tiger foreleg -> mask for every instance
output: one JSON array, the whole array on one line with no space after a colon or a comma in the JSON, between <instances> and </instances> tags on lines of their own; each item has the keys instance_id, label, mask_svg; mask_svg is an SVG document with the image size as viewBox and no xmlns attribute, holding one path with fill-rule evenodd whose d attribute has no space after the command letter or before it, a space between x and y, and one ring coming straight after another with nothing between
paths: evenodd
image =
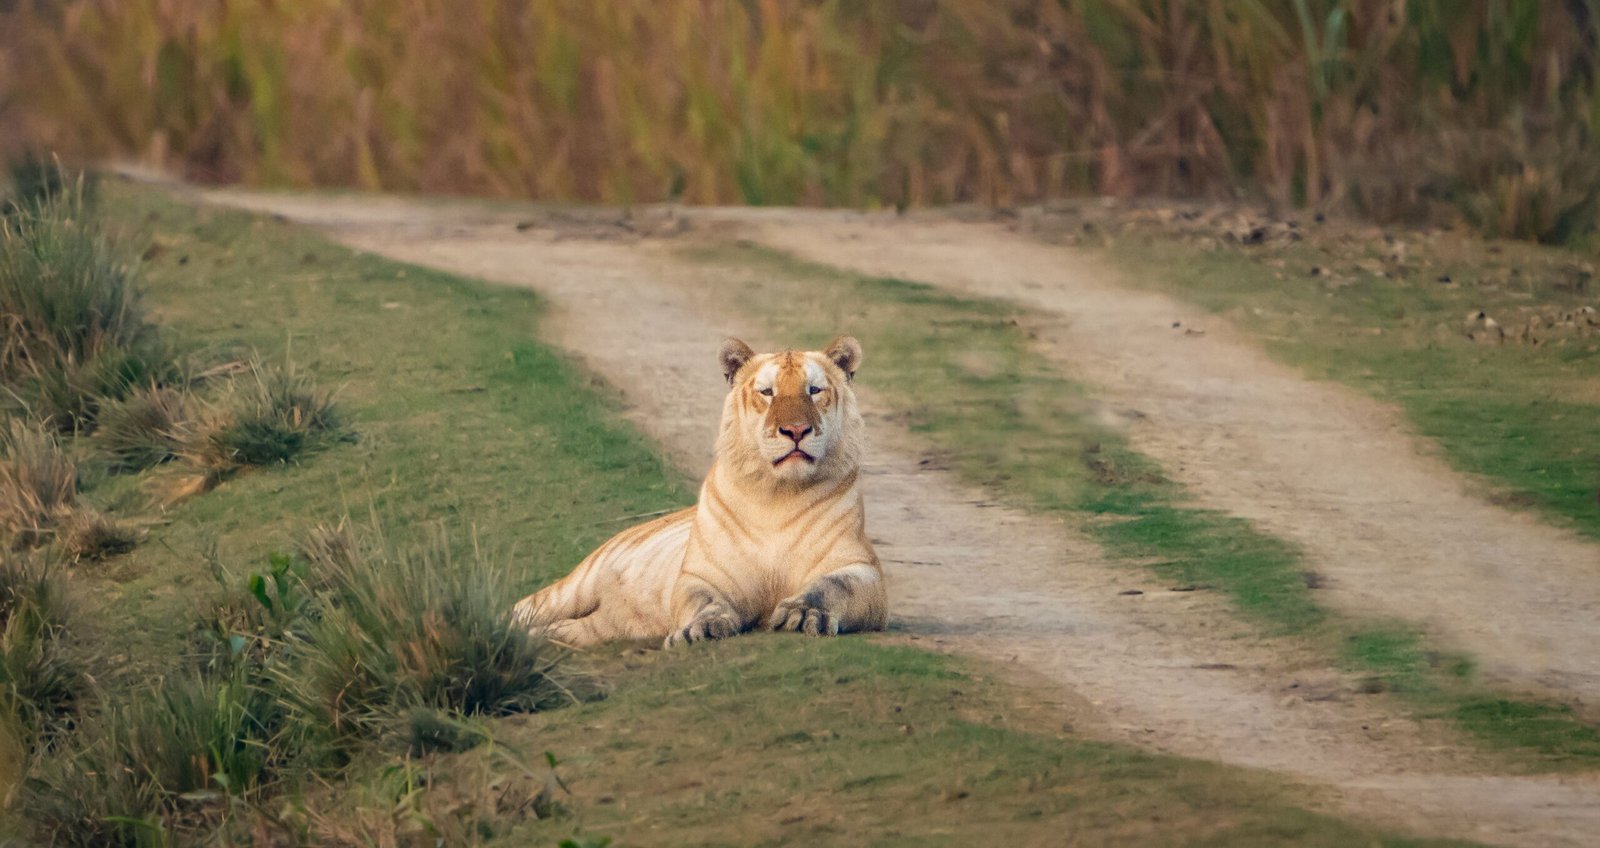
<instances>
[{"instance_id":1,"label":"tiger foreleg","mask_svg":"<svg viewBox=\"0 0 1600 848\"><path fill-rule=\"evenodd\" d=\"M682 578L675 593L674 618L677 624L664 640L664 647L669 648L679 644L726 638L736 635L745 629L728 598L705 582L694 578Z\"/></svg>"},{"instance_id":2,"label":"tiger foreleg","mask_svg":"<svg viewBox=\"0 0 1600 848\"><path fill-rule=\"evenodd\" d=\"M886 622L886 594L881 572L868 563L857 563L827 572L808 583L801 591L779 602L768 620L770 630L803 632L812 635L836 635L840 633L882 629Z\"/></svg>"},{"instance_id":3,"label":"tiger foreleg","mask_svg":"<svg viewBox=\"0 0 1600 848\"><path fill-rule=\"evenodd\" d=\"M567 619L553 622L542 628L541 635L551 642L568 647L584 647L602 641L594 626L595 622L593 618L583 618L579 619Z\"/></svg>"},{"instance_id":4,"label":"tiger foreleg","mask_svg":"<svg viewBox=\"0 0 1600 848\"><path fill-rule=\"evenodd\" d=\"M574 574L523 598L514 605L512 615L515 622L531 630L536 630L566 619L579 619L591 615L598 606L598 600L590 593L580 593L582 582L575 577L580 572Z\"/></svg>"}]
</instances>

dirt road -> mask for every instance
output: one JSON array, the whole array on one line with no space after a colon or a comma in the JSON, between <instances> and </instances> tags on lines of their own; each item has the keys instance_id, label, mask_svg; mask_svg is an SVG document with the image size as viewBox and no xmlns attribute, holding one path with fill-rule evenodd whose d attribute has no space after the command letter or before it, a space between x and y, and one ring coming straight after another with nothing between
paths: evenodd
<instances>
[{"instance_id":1,"label":"dirt road","mask_svg":"<svg viewBox=\"0 0 1600 848\"><path fill-rule=\"evenodd\" d=\"M994 505L946 473L922 467L915 437L882 414L868 417L873 449L866 473L870 528L891 573L896 618L907 639L1004 664L1043 697L1053 698L1084 732L1183 754L1273 770L1312 784L1314 800L1423 832L1529 845L1582 845L1600 828L1600 783L1592 778L1518 778L1469 774L1471 763L1433 745L1381 697L1325 700L1305 696L1337 685L1339 674L1310 656L1289 656L1251 636L1218 599L1203 593L1152 593L1133 600L1117 594L1128 578L1089 541L1061 524ZM1375 441L1402 474L1390 511L1402 516L1409 498L1447 493L1471 521L1521 528L1549 554L1593 555L1591 547L1474 502L1450 474L1423 458L1378 407L1335 389L1314 386L1269 363L1216 325L1204 343L1224 354L1176 364L1166 345L1145 353L1146 321L1169 329L1175 305L1088 281L1068 256L984 230L931 222L910 230L834 213L736 216L753 236L815 258L1023 299L1064 320L1052 337L1069 372L1149 413L1154 422L1137 442L1219 507L1231 494L1251 495L1225 507L1295 539L1293 523L1351 500L1373 524L1359 535L1420 558L1436 534L1471 531L1458 522L1412 536L1362 499L1348 470L1298 463L1270 438L1274 427L1291 428L1310 454L1330 435L1324 414L1297 418L1285 409L1233 434L1265 397L1283 391L1292 403L1329 402L1361 414L1339 440ZM622 238L606 225L553 218L535 226L514 227L519 216L392 200L214 192L207 199L316 224L353 247L541 292L554 306L544 336L579 356L622 391L636 421L688 470L704 470L723 388L713 356L720 337L738 333L760 349L781 345L705 294L704 268L687 266L652 239ZM1543 654L1496 654L1496 672L1526 670L1554 685L1587 681L1594 667L1555 643ZM1336 572L1322 557L1367 555L1365 547L1307 547L1353 596L1378 563L1364 560ZM1115 333L1074 335L1084 316L1125 321ZM1184 448L1177 426L1199 422L1199 447ZM1579 591L1574 564L1555 562L1551 572ZM1231 472L1207 458L1224 449L1241 467ZM1455 593L1469 618L1476 595L1463 587ZM1519 622L1530 641L1559 634ZM1418 601L1430 623L1448 610ZM1291 511L1276 519L1266 504L1281 499ZM870 388L871 348L868 339L862 384ZM1416 567L1443 568L1430 553ZM1479 630L1459 627L1463 643Z\"/></svg>"},{"instance_id":2,"label":"dirt road","mask_svg":"<svg viewBox=\"0 0 1600 848\"><path fill-rule=\"evenodd\" d=\"M1600 702L1600 546L1488 503L1411 436L1395 411L1340 387L1311 381L1271 361L1222 322L1193 307L1112 284L1115 275L1069 250L1039 244L995 226L804 212L755 219L736 212L724 213L750 229L753 238L805 258L876 275L902 277L1024 304L1049 319L1039 328L1048 354L1118 407L1144 412L1131 434L1134 443L1214 508L1248 518L1264 530L1302 546L1311 568L1328 579L1318 600L1355 615L1381 615L1422 624L1443 644L1470 652L1490 678L1515 686L1579 693L1586 701Z\"/></svg>"}]
</instances>

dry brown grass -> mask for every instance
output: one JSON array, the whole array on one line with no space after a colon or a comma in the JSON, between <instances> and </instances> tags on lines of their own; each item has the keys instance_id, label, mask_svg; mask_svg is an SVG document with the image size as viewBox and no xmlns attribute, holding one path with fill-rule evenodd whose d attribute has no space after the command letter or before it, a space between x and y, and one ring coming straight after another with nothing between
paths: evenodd
<instances>
[{"instance_id":1,"label":"dry brown grass","mask_svg":"<svg viewBox=\"0 0 1600 848\"><path fill-rule=\"evenodd\" d=\"M76 155L135 154L179 166L192 178L629 202L679 198L692 202L914 204L971 201L1005 204L1079 193L1233 196L1241 187L1282 203L1346 205L1380 217L1461 216L1493 232L1552 240L1592 228L1597 182L1589 141L1597 126L1595 0L1460 3L1455 0L1268 0L1258 3L1176 3L1163 0L1021 0L900 3L543 0L529 4L370 0L340 4L175 3L162 0L22 1L0 26L0 79L12 80L0 148L48 147Z\"/></svg>"},{"instance_id":2,"label":"dry brown grass","mask_svg":"<svg viewBox=\"0 0 1600 848\"><path fill-rule=\"evenodd\" d=\"M19 550L57 542L73 560L96 560L132 549L138 534L79 500L78 493L78 470L76 462L64 452L56 434L49 429L14 418L0 434L0 548Z\"/></svg>"},{"instance_id":3,"label":"dry brown grass","mask_svg":"<svg viewBox=\"0 0 1600 848\"><path fill-rule=\"evenodd\" d=\"M360 539L347 519L342 519L335 524L319 523L306 532L300 541L299 554L318 572L350 570L364 557Z\"/></svg>"},{"instance_id":4,"label":"dry brown grass","mask_svg":"<svg viewBox=\"0 0 1600 848\"><path fill-rule=\"evenodd\" d=\"M136 546L140 533L121 522L113 520L97 510L80 505L60 518L56 528L56 539L62 551L73 561L97 561L128 552Z\"/></svg>"},{"instance_id":5,"label":"dry brown grass","mask_svg":"<svg viewBox=\"0 0 1600 848\"><path fill-rule=\"evenodd\" d=\"M11 420L6 430L0 433L0 536L17 548L38 546L50 539L59 518L70 514L77 503L77 466L62 450L56 436L44 428L31 425L21 420Z\"/></svg>"}]
</instances>

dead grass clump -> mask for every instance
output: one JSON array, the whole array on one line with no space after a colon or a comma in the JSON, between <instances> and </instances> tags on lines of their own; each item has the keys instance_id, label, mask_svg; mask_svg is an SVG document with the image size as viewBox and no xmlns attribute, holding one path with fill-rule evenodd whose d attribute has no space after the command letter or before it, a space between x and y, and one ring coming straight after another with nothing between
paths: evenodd
<instances>
[{"instance_id":1,"label":"dead grass clump","mask_svg":"<svg viewBox=\"0 0 1600 848\"><path fill-rule=\"evenodd\" d=\"M73 561L98 561L129 552L138 544L139 532L111 519L97 510L81 505L68 512L55 529L58 547Z\"/></svg>"},{"instance_id":2,"label":"dead grass clump","mask_svg":"<svg viewBox=\"0 0 1600 848\"><path fill-rule=\"evenodd\" d=\"M0 538L13 548L35 547L48 541L58 520L70 514L77 503L78 466L63 451L55 434L42 427L14 418L0 433Z\"/></svg>"},{"instance_id":3,"label":"dead grass clump","mask_svg":"<svg viewBox=\"0 0 1600 848\"><path fill-rule=\"evenodd\" d=\"M46 428L14 418L0 434L0 547L21 550L56 542L74 560L98 560L132 549L137 534L78 500L78 464L63 451L58 436Z\"/></svg>"}]
</instances>

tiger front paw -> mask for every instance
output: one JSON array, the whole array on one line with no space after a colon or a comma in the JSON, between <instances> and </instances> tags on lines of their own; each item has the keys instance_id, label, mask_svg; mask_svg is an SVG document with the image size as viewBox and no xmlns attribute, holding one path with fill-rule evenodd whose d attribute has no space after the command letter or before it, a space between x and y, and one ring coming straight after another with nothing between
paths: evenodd
<instances>
[{"instance_id":1,"label":"tiger front paw","mask_svg":"<svg viewBox=\"0 0 1600 848\"><path fill-rule=\"evenodd\" d=\"M711 608L701 612L685 626L669 634L664 643L665 649L680 644L727 638L738 634L741 628L739 622L731 613L719 608Z\"/></svg>"},{"instance_id":2,"label":"tiger front paw","mask_svg":"<svg viewBox=\"0 0 1600 848\"><path fill-rule=\"evenodd\" d=\"M840 617L825 608L816 605L801 595L782 600L776 607L770 619L769 628L774 631L804 632L809 635L838 635L840 628Z\"/></svg>"}]
</instances>

